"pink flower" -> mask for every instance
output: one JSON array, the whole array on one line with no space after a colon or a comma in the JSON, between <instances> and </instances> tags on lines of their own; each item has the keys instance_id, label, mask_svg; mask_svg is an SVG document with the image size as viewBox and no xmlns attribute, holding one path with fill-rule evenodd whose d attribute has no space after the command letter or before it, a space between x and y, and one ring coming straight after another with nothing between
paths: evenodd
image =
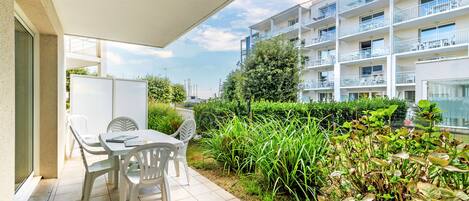
<instances>
[{"instance_id":1,"label":"pink flower","mask_svg":"<svg viewBox=\"0 0 469 201\"><path fill-rule=\"evenodd\" d=\"M403 122L405 126L411 126L412 124L412 120L408 119L405 119L404 122Z\"/></svg>"}]
</instances>

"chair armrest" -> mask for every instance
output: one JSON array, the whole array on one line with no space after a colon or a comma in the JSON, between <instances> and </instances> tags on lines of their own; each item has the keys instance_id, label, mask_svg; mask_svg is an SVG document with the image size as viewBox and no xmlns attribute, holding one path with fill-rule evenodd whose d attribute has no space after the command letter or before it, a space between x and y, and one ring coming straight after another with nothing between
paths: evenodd
<instances>
[{"instance_id":1,"label":"chair armrest","mask_svg":"<svg viewBox=\"0 0 469 201\"><path fill-rule=\"evenodd\" d=\"M106 150L102 149L97 150L88 148L87 146L83 146L83 148L87 153L95 155L108 155L108 152Z\"/></svg>"},{"instance_id":2,"label":"chair armrest","mask_svg":"<svg viewBox=\"0 0 469 201\"><path fill-rule=\"evenodd\" d=\"M179 133L177 130L176 132L168 136L174 137L175 138Z\"/></svg>"}]
</instances>

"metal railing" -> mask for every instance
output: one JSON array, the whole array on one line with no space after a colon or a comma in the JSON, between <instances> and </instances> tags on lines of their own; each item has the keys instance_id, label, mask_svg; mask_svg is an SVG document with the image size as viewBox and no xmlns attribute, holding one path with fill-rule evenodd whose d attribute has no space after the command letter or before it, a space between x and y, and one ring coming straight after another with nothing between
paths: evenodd
<instances>
[{"instance_id":1,"label":"metal railing","mask_svg":"<svg viewBox=\"0 0 469 201\"><path fill-rule=\"evenodd\" d=\"M389 49L387 48L366 48L358 51L351 52L346 54L342 54L340 57L340 60L341 62L358 60L362 59L366 59L371 58L383 56L389 54Z\"/></svg>"},{"instance_id":2,"label":"metal railing","mask_svg":"<svg viewBox=\"0 0 469 201\"><path fill-rule=\"evenodd\" d=\"M341 13L357 8L375 1L379 1L377 0L346 0L342 2L341 1L340 12Z\"/></svg>"},{"instance_id":3,"label":"metal railing","mask_svg":"<svg viewBox=\"0 0 469 201\"><path fill-rule=\"evenodd\" d=\"M328 7L325 12L325 13L313 16L311 16L311 18L305 21L304 24L306 25L323 20L330 17L335 17L336 13L336 10L337 9Z\"/></svg>"},{"instance_id":4,"label":"metal railing","mask_svg":"<svg viewBox=\"0 0 469 201\"><path fill-rule=\"evenodd\" d=\"M270 32L266 32L264 33L257 33L259 34L255 37L253 37L253 41L254 43L257 42L269 39L270 37L271 39L271 35Z\"/></svg>"},{"instance_id":5,"label":"metal railing","mask_svg":"<svg viewBox=\"0 0 469 201\"><path fill-rule=\"evenodd\" d=\"M310 81L306 81L300 84L300 89L306 90L317 89L321 89L325 88L329 89L334 87L334 82L332 81L320 81L312 80Z\"/></svg>"},{"instance_id":6,"label":"metal railing","mask_svg":"<svg viewBox=\"0 0 469 201\"><path fill-rule=\"evenodd\" d=\"M66 53L70 53L77 54L92 56L98 56L98 41L95 39L77 37L71 36L67 36L66 38L65 36L64 48Z\"/></svg>"},{"instance_id":7,"label":"metal railing","mask_svg":"<svg viewBox=\"0 0 469 201\"><path fill-rule=\"evenodd\" d=\"M467 44L469 41L469 30L457 30L459 31L454 31L439 33L433 35L428 37L423 38L419 37L402 39L403 38L395 37L395 52L398 53L406 52L421 51L425 50L438 48L442 47L446 47L463 44Z\"/></svg>"},{"instance_id":8,"label":"metal railing","mask_svg":"<svg viewBox=\"0 0 469 201\"><path fill-rule=\"evenodd\" d=\"M364 86L373 86L386 85L386 81L384 77L384 75L380 75L364 76L354 75L356 76L343 76L341 79L341 86L344 87Z\"/></svg>"},{"instance_id":9,"label":"metal railing","mask_svg":"<svg viewBox=\"0 0 469 201\"><path fill-rule=\"evenodd\" d=\"M408 8L403 9L395 8L396 9L394 17L394 22L397 23L406 21L417 18L431 15L447 11L453 10L460 7L464 6L469 5L469 0L436 0L431 2L426 3L416 6Z\"/></svg>"},{"instance_id":10,"label":"metal railing","mask_svg":"<svg viewBox=\"0 0 469 201\"><path fill-rule=\"evenodd\" d=\"M335 40L336 34L336 33L334 30L333 32L329 32L325 34L316 38L310 39L312 40L307 40L305 46L309 46L314 45L320 43L331 41Z\"/></svg>"},{"instance_id":11,"label":"metal railing","mask_svg":"<svg viewBox=\"0 0 469 201\"><path fill-rule=\"evenodd\" d=\"M360 23L358 26L351 27L344 30L340 32L340 33L341 36L345 36L355 34L372 30L388 26L389 24L389 19L387 18L382 19L384 18L378 19L380 18L376 18L369 21Z\"/></svg>"},{"instance_id":12,"label":"metal railing","mask_svg":"<svg viewBox=\"0 0 469 201\"><path fill-rule=\"evenodd\" d=\"M311 68L318 66L327 65L333 65L335 62L335 58L336 57L332 56L327 58L311 59L305 62L305 66Z\"/></svg>"},{"instance_id":13,"label":"metal railing","mask_svg":"<svg viewBox=\"0 0 469 201\"><path fill-rule=\"evenodd\" d=\"M296 24L281 28L274 30L271 35L273 36L277 36L282 34L285 33L292 31L299 28L299 23L296 23Z\"/></svg>"},{"instance_id":14,"label":"metal railing","mask_svg":"<svg viewBox=\"0 0 469 201\"><path fill-rule=\"evenodd\" d=\"M415 84L415 71L402 71L400 72L396 72L396 84Z\"/></svg>"}]
</instances>

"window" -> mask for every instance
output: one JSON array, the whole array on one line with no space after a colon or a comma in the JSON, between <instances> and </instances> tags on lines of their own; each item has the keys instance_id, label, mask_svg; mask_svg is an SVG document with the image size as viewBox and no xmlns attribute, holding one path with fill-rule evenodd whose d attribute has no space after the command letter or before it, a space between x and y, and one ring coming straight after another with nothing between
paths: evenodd
<instances>
[{"instance_id":1,"label":"window","mask_svg":"<svg viewBox=\"0 0 469 201\"><path fill-rule=\"evenodd\" d=\"M292 26L298 23L299 22L299 18L294 18L296 19L288 20L288 26Z\"/></svg>"},{"instance_id":2,"label":"window","mask_svg":"<svg viewBox=\"0 0 469 201\"><path fill-rule=\"evenodd\" d=\"M333 81L334 78L333 71L322 71L324 72L319 72L319 81L322 82Z\"/></svg>"},{"instance_id":3,"label":"window","mask_svg":"<svg viewBox=\"0 0 469 201\"><path fill-rule=\"evenodd\" d=\"M332 3L334 4L327 5L318 9L319 11L319 17L317 17L321 19L334 14L336 10L336 3Z\"/></svg>"},{"instance_id":4,"label":"window","mask_svg":"<svg viewBox=\"0 0 469 201\"><path fill-rule=\"evenodd\" d=\"M404 99L407 101L412 103L415 102L415 91L405 91L404 94Z\"/></svg>"},{"instance_id":5,"label":"window","mask_svg":"<svg viewBox=\"0 0 469 201\"><path fill-rule=\"evenodd\" d=\"M383 71L383 66L381 65L375 65L377 66L373 66L361 67L360 71L360 77L366 77L382 75Z\"/></svg>"},{"instance_id":6,"label":"window","mask_svg":"<svg viewBox=\"0 0 469 201\"><path fill-rule=\"evenodd\" d=\"M321 50L318 52L319 56L320 59L324 60L328 59L332 57L335 57L335 49L330 49L326 50Z\"/></svg>"},{"instance_id":7,"label":"window","mask_svg":"<svg viewBox=\"0 0 469 201\"><path fill-rule=\"evenodd\" d=\"M438 40L444 39L451 40L454 35L453 33L455 29L455 23L450 23L452 24L449 24L433 27L422 29L420 31L420 41L423 42Z\"/></svg>"},{"instance_id":8,"label":"window","mask_svg":"<svg viewBox=\"0 0 469 201\"><path fill-rule=\"evenodd\" d=\"M455 127L469 127L469 98L468 94L469 90L469 79L462 79L460 80L450 80L428 81L427 90L427 98L431 101L437 103L440 108L443 112L442 114L443 120L441 124L446 126Z\"/></svg>"},{"instance_id":9,"label":"window","mask_svg":"<svg viewBox=\"0 0 469 201\"><path fill-rule=\"evenodd\" d=\"M374 20L384 20L384 11L383 11L373 14L361 17L360 20L360 24L363 24L368 23Z\"/></svg>"},{"instance_id":10,"label":"window","mask_svg":"<svg viewBox=\"0 0 469 201\"><path fill-rule=\"evenodd\" d=\"M349 101L352 101L360 99L369 99L371 97L375 98L376 97L383 97L384 92L377 91L379 92L353 92L349 93L349 98L348 96Z\"/></svg>"},{"instance_id":11,"label":"window","mask_svg":"<svg viewBox=\"0 0 469 201\"><path fill-rule=\"evenodd\" d=\"M333 100L333 94L331 93L319 93L318 96L319 102L329 102Z\"/></svg>"},{"instance_id":12,"label":"window","mask_svg":"<svg viewBox=\"0 0 469 201\"><path fill-rule=\"evenodd\" d=\"M372 56L373 55L382 55L384 52L385 47L383 38L379 39L372 40L366 41L364 41L360 43L361 56L365 58L368 58Z\"/></svg>"},{"instance_id":13,"label":"window","mask_svg":"<svg viewBox=\"0 0 469 201\"><path fill-rule=\"evenodd\" d=\"M330 36L334 34L335 34L336 27L334 26L332 26L327 28L321 29L319 31L319 35L320 37L324 37L325 35L325 37Z\"/></svg>"}]
</instances>

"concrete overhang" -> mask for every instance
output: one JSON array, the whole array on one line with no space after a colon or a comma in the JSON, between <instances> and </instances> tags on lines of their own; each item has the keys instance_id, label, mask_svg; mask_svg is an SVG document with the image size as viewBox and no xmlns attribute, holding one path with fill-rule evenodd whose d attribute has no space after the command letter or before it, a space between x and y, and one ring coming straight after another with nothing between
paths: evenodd
<instances>
[{"instance_id":1,"label":"concrete overhang","mask_svg":"<svg viewBox=\"0 0 469 201\"><path fill-rule=\"evenodd\" d=\"M65 34L99 39L143 45L163 48L213 15L233 1L234 0L125 0L52 0L62 25Z\"/></svg>"}]
</instances>

